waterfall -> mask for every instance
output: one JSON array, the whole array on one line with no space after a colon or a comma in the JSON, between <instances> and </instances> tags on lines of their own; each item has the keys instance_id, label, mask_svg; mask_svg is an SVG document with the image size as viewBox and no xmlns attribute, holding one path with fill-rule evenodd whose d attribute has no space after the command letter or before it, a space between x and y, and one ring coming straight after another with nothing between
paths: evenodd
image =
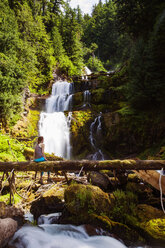
<instances>
[{"instance_id":1,"label":"waterfall","mask_svg":"<svg viewBox=\"0 0 165 248\"><path fill-rule=\"evenodd\" d=\"M83 107L90 106L88 107L92 106L90 104L91 94L89 90L85 90L84 93L84 102Z\"/></svg>"},{"instance_id":2,"label":"waterfall","mask_svg":"<svg viewBox=\"0 0 165 248\"><path fill-rule=\"evenodd\" d=\"M94 151L94 153L91 157L92 160L104 160L104 156L103 153L100 148L100 144L99 144L98 140L101 140L102 138L102 128L101 119L102 113L100 113L100 115L95 118L95 120L91 123L90 128L90 135L89 137L91 145Z\"/></svg>"},{"instance_id":3,"label":"waterfall","mask_svg":"<svg viewBox=\"0 0 165 248\"><path fill-rule=\"evenodd\" d=\"M57 156L59 156L65 158L70 159L71 154L70 137L71 112L69 112L67 117L65 116L64 111L71 111L72 109L72 94L74 90L74 87L72 83L69 83L65 81L59 81L55 83L54 82L52 89L52 93L50 97L46 100L46 112L42 112L40 115L39 128L39 134L44 137L45 148L45 152L49 153L53 153Z\"/></svg>"}]
</instances>

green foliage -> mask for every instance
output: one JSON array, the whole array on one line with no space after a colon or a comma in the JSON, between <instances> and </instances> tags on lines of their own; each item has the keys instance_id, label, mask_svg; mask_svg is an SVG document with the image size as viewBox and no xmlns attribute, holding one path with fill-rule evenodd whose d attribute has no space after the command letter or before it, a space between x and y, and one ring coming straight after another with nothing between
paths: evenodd
<instances>
[{"instance_id":1,"label":"green foliage","mask_svg":"<svg viewBox=\"0 0 165 248\"><path fill-rule=\"evenodd\" d=\"M84 24L84 29L83 40L85 44L85 47L90 47L93 43L97 45L98 48L95 51L95 55L102 61L103 61L106 66L107 70L115 67L116 63L118 63L123 60L122 59L122 54L126 44L130 42L128 42L128 37L125 36L125 34L120 35L118 31L118 28L116 24L116 5L115 1L110 0L103 4L100 2L96 5L93 8L92 16L91 17L87 16L84 16L85 21Z\"/></svg>"},{"instance_id":2,"label":"green foliage","mask_svg":"<svg viewBox=\"0 0 165 248\"><path fill-rule=\"evenodd\" d=\"M124 224L132 224L136 222L136 212L137 196L132 192L126 191L126 192L119 190L117 190L113 192L113 194L115 198L115 204L112 211L111 216L113 219Z\"/></svg>"},{"instance_id":3,"label":"green foliage","mask_svg":"<svg viewBox=\"0 0 165 248\"><path fill-rule=\"evenodd\" d=\"M77 70L77 74L80 74L83 66L83 52L81 38L82 29L77 19L77 16L76 11L72 10L69 6L70 5L66 4L65 11L65 13L61 21L60 26L60 31L62 35L63 39L63 45L66 52L66 54L72 62L75 67Z\"/></svg>"},{"instance_id":4,"label":"green foliage","mask_svg":"<svg viewBox=\"0 0 165 248\"><path fill-rule=\"evenodd\" d=\"M0 195L0 201L7 203L5 204L10 204L10 193L8 193L4 195ZM14 194L14 197L15 205L19 203L19 201L20 203L22 199L18 194Z\"/></svg>"},{"instance_id":5,"label":"green foliage","mask_svg":"<svg viewBox=\"0 0 165 248\"><path fill-rule=\"evenodd\" d=\"M54 55L57 60L60 60L60 58L64 53L65 52L63 46L62 36L61 36L59 31L58 28L59 27L53 27L51 32L51 36L52 44L54 51Z\"/></svg>"},{"instance_id":6,"label":"green foliage","mask_svg":"<svg viewBox=\"0 0 165 248\"><path fill-rule=\"evenodd\" d=\"M78 74L77 71L76 65L75 67L72 62L67 55L64 55L60 57L59 62L59 67L62 73L68 75L66 76L72 77L74 75Z\"/></svg>"},{"instance_id":7,"label":"green foliage","mask_svg":"<svg viewBox=\"0 0 165 248\"><path fill-rule=\"evenodd\" d=\"M0 133L0 161L6 161L4 162L13 161L25 161L25 158L23 154L24 150L24 146L22 144L15 140L10 138L10 136L4 135Z\"/></svg>"},{"instance_id":8,"label":"green foliage","mask_svg":"<svg viewBox=\"0 0 165 248\"><path fill-rule=\"evenodd\" d=\"M152 0L118 0L117 2L116 0L117 9L116 7L117 17L117 23L121 30L121 32L125 32L125 31L134 39L140 36L146 37L152 29L153 26L156 18L163 8L164 4L161 0L156 0L158 1Z\"/></svg>"},{"instance_id":9,"label":"green foliage","mask_svg":"<svg viewBox=\"0 0 165 248\"><path fill-rule=\"evenodd\" d=\"M129 69L130 75L130 79L128 85L128 92L127 90L128 99L134 108L138 108L142 109L147 108L153 108L153 106L157 106L163 103L164 105L165 83L164 85L165 76L164 72L162 68L164 67L165 54L162 49L165 43L162 39L162 33L157 36L153 33L147 44L143 39L139 39L136 43L135 46L132 50L132 54L130 60L130 65ZM165 19L164 22L165 24Z\"/></svg>"},{"instance_id":10,"label":"green foliage","mask_svg":"<svg viewBox=\"0 0 165 248\"><path fill-rule=\"evenodd\" d=\"M18 10L17 15L17 19L19 27L19 29L21 33L21 37L27 46L27 50L29 47L34 53L30 62L31 68L29 79L33 78L36 74L37 73L38 80L33 83L29 82L31 89L35 89L35 91L42 92L43 94L43 90L48 82L52 77L52 70L54 65L55 67L55 61L53 57L53 50L50 45L50 42L48 34L46 32L45 27L40 16L35 17L35 20L33 16L31 8L26 4L22 5L20 10ZM25 59L29 59L28 57ZM29 74L29 69L28 72Z\"/></svg>"},{"instance_id":11,"label":"green foliage","mask_svg":"<svg viewBox=\"0 0 165 248\"><path fill-rule=\"evenodd\" d=\"M91 70L94 72L105 71L106 71L102 63L97 57L93 57L91 56L87 62L86 64L90 69Z\"/></svg>"},{"instance_id":12,"label":"green foliage","mask_svg":"<svg viewBox=\"0 0 165 248\"><path fill-rule=\"evenodd\" d=\"M4 16L1 18L0 33L0 86L1 84L0 93L0 118L5 119L12 118L15 113L19 113L21 110L21 94L25 83L24 78L24 73L23 66L19 58L19 50L22 45L19 36L18 28L15 16L13 11L8 7L8 2L4 0L0 4L0 16Z\"/></svg>"}]
</instances>

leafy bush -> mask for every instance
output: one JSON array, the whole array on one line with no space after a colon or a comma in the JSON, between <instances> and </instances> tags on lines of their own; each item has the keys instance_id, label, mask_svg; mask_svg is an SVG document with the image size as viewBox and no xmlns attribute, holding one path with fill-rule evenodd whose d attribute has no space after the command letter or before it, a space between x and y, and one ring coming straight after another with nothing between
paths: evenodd
<instances>
[{"instance_id":1,"label":"leafy bush","mask_svg":"<svg viewBox=\"0 0 165 248\"><path fill-rule=\"evenodd\" d=\"M24 146L22 144L15 140L10 138L11 137L7 135L3 135L1 132L0 135L0 161L6 161L4 162L13 161L25 161L25 158L23 154L24 148ZM10 142L10 146L9 144Z\"/></svg>"},{"instance_id":2,"label":"leafy bush","mask_svg":"<svg viewBox=\"0 0 165 248\"><path fill-rule=\"evenodd\" d=\"M88 66L86 67L89 67L91 71L96 72L102 71L106 71L101 61L96 57L91 56L88 61L86 65Z\"/></svg>"}]
</instances>

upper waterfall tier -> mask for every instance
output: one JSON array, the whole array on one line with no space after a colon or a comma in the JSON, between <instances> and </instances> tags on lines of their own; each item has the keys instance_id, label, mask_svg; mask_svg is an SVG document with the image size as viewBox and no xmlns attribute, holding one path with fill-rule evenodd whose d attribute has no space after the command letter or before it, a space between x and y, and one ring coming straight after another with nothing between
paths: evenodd
<instances>
[{"instance_id":1,"label":"upper waterfall tier","mask_svg":"<svg viewBox=\"0 0 165 248\"><path fill-rule=\"evenodd\" d=\"M50 97L46 101L46 112L48 113L59 112L68 111L72 110L72 95L74 91L74 87L72 83L69 83L65 81L59 81L55 83L54 82L52 89L52 93Z\"/></svg>"}]
</instances>

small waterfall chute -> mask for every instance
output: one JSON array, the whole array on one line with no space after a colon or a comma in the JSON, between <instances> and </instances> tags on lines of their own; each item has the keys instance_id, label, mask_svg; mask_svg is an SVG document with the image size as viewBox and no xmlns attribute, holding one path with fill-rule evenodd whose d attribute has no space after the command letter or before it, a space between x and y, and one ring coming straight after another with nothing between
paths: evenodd
<instances>
[{"instance_id":1,"label":"small waterfall chute","mask_svg":"<svg viewBox=\"0 0 165 248\"><path fill-rule=\"evenodd\" d=\"M98 141L100 141L102 138L102 128L101 119L102 113L100 113L100 115L96 117L94 121L91 123L90 128L90 135L89 137L92 149L93 149L94 153L95 154L91 155L91 159L94 160L104 160L104 155L100 147L100 145Z\"/></svg>"},{"instance_id":2,"label":"small waterfall chute","mask_svg":"<svg viewBox=\"0 0 165 248\"><path fill-rule=\"evenodd\" d=\"M84 94L84 102L83 107L90 106L88 107L92 106L90 104L91 97L91 94L89 90L85 90L83 96Z\"/></svg>"}]
</instances>

